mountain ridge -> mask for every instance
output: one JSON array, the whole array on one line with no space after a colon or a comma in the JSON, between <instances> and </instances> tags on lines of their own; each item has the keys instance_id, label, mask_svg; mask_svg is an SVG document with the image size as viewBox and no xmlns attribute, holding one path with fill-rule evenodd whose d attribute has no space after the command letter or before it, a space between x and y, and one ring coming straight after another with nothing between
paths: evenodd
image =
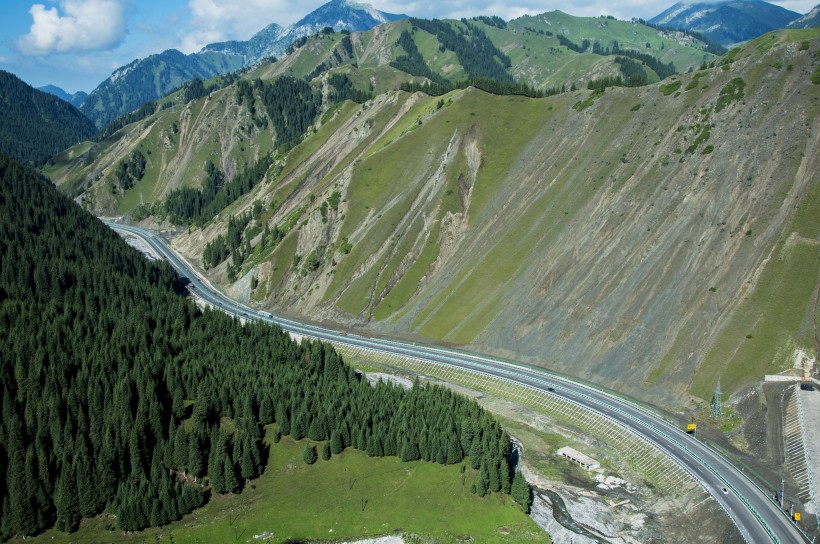
<instances>
[{"instance_id":1,"label":"mountain ridge","mask_svg":"<svg viewBox=\"0 0 820 544\"><path fill-rule=\"evenodd\" d=\"M69 103L74 107L79 108L83 101L87 98L88 94L83 91L79 91L72 94L57 86L53 85L47 85L36 89L56 96Z\"/></svg>"},{"instance_id":2,"label":"mountain ridge","mask_svg":"<svg viewBox=\"0 0 820 544\"><path fill-rule=\"evenodd\" d=\"M728 1L687 3L680 1L649 20L653 24L696 31L721 45L728 46L755 38L769 31L786 28L790 22L800 17L800 14L761 0L730 0Z\"/></svg>"},{"instance_id":3,"label":"mountain ridge","mask_svg":"<svg viewBox=\"0 0 820 544\"><path fill-rule=\"evenodd\" d=\"M709 397L718 377L726 391L736 391L763 375L790 367L790 346L811 345L811 294L818 284L816 258L817 186L806 173L818 171L817 105L811 102L813 59L820 46L817 30L772 32L692 72L643 87L572 91L541 99L491 95L475 89L456 89L440 97L389 90L362 103L327 104L302 141L285 155L276 155L260 180L215 218L176 236L173 243L235 297L260 305L370 331L451 344L547 366L671 407ZM73 160L80 178L101 179L85 193L86 204L102 213L134 208L142 195L155 202L173 188L204 186L207 157L229 181L272 148L262 85L252 80L244 92L236 84L186 106L125 128L114 141ZM407 21L351 37L358 68L343 64L313 78L324 97L334 73L379 88L397 72L373 46L410 28ZM247 74L308 74L340 44L339 35L313 38L277 63ZM149 163L145 179L122 197L110 194L113 181L106 166L141 148ZM215 248L238 233L240 244L205 265L204 248ZM427 63L439 48L419 29L414 39ZM517 118L515 132L506 122Z\"/></svg>"},{"instance_id":4,"label":"mountain ridge","mask_svg":"<svg viewBox=\"0 0 820 544\"><path fill-rule=\"evenodd\" d=\"M141 59L137 59L119 68L90 93L81 105L81 111L101 128L118 116L136 109L143 104L157 99L195 78L204 80L251 66L265 58L280 55L298 38L312 34L328 25L336 30L365 30L389 20L395 20L405 16L382 13L368 5L344 0L332 0L289 27L284 28L275 23L269 25L246 41L232 41L206 45L201 51L187 55L175 49L170 49Z\"/></svg>"},{"instance_id":5,"label":"mountain ridge","mask_svg":"<svg viewBox=\"0 0 820 544\"><path fill-rule=\"evenodd\" d=\"M50 93L33 88L13 74L0 70L0 102L3 108L3 115L0 115L0 151L25 164L39 166L60 151L91 137L95 131L93 124L72 105Z\"/></svg>"}]
</instances>

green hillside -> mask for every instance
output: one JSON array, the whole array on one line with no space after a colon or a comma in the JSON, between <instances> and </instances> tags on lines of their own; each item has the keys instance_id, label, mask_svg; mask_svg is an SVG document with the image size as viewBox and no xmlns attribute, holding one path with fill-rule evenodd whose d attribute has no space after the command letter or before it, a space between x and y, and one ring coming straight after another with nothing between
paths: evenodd
<instances>
[{"instance_id":1,"label":"green hillside","mask_svg":"<svg viewBox=\"0 0 820 544\"><path fill-rule=\"evenodd\" d=\"M95 133L95 126L73 106L51 94L34 89L11 73L0 71L0 140L0 152L28 165L39 166L57 153L68 147L85 141Z\"/></svg>"},{"instance_id":2,"label":"green hillside","mask_svg":"<svg viewBox=\"0 0 820 544\"><path fill-rule=\"evenodd\" d=\"M109 531L129 533L172 524L212 500L218 504L252 486L266 469L276 474L260 482L270 489L285 490L282 472L292 476L294 456L307 466L297 474L310 489L329 474L357 476L384 470L383 476L356 488L369 494L361 500L377 500L375 493L390 493L397 505L420 501L413 495L440 477L461 519L458 529L467 529L467 511L474 505L490 518L475 530L489 535L501 524L514 523L528 537L540 533L525 516L531 500L529 486L511 463L511 440L499 424L473 400L434 385L397 386L363 380L329 344L294 340L277 327L261 323L244 323L220 312L200 311L184 294L188 292L167 263L147 261L106 226L59 193L45 179L0 156L0 252L0 332L6 340L0 359L3 391L0 478L0 539L23 538L53 527L64 533L75 533L84 519L94 518ZM447 535L453 526L435 515L431 502L418 521L396 507L371 509L384 517L345 520L351 510L338 510L340 532L349 535L389 532L404 523L434 535ZM288 506L303 516L293 518L277 542L316 535L311 519L326 514L309 494L287 495ZM263 513L277 507L280 497L254 497L259 510L245 522L261 523ZM351 486L327 489L327 498L336 502L348 499ZM420 466L421 462L462 467L439 471ZM474 496L463 493L467 480L478 489ZM322 470L310 471L322 454ZM387 524L388 530L374 527L375 519ZM346 449L367 454L342 456ZM383 457L393 458L384 464L371 461ZM266 427L271 437L263 442Z\"/></svg>"},{"instance_id":3,"label":"green hillside","mask_svg":"<svg viewBox=\"0 0 820 544\"><path fill-rule=\"evenodd\" d=\"M509 22L504 30L482 20L446 23L494 53L487 65L461 65L458 46L440 48L452 35L438 26L433 34L408 20L350 36L352 55L341 55L343 35L331 34L310 39L290 55L249 75L247 81L284 75L311 76L312 97L321 96L321 107L299 145L283 149L263 96L267 83L248 83L251 94L239 92L241 83L132 125L91 151L73 150L50 173L69 193L82 190L86 205L100 213L135 211L140 218L167 219L166 196L175 189L202 186L208 159L229 183L270 153L272 164L244 195L215 216L193 224L173 243L236 297L269 307L370 330L463 346L565 371L657 403L678 406L709 395L717 378L729 392L790 366L794 348L811 348L814 314L810 303L817 285L816 158L816 30L774 32L705 65L703 51L690 54L695 71L646 86L590 92L582 82L614 75L615 57L572 50L586 39L612 49L616 38L622 51L647 39L653 52L689 51L640 25L604 19L580 19L554 13ZM576 86L580 89L538 99L457 88L441 96L382 89L409 78L390 63L403 56L423 62L439 76L498 69L509 58L511 79L529 51L547 56L531 65L532 84ZM139 150L147 160L146 175L123 193L116 182L116 164ZM361 104L334 100L341 73L356 91L374 94ZM530 40L526 50L501 36ZM559 45L557 28L573 46ZM326 71L313 72L317 63L328 63ZM687 62L664 56L661 62Z\"/></svg>"}]
</instances>

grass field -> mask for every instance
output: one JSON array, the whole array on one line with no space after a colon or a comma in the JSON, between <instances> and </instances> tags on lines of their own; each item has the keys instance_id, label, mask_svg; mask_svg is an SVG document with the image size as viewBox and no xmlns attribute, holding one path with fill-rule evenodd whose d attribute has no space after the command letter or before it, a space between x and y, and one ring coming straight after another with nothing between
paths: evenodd
<instances>
[{"instance_id":1,"label":"grass field","mask_svg":"<svg viewBox=\"0 0 820 544\"><path fill-rule=\"evenodd\" d=\"M116 521L107 515L84 521L78 533L68 535L52 530L29 540L33 542L78 543L109 542L172 542L177 543L246 542L266 532L271 534L270 542L301 542L305 540L328 540L400 533L418 534L424 542L448 543L452 542L511 543L550 542L548 535L541 530L506 496L494 494L479 498L468 491L473 478L472 469L467 469L464 486L459 465L444 466L425 462L402 463L398 458L368 458L363 452L348 450L326 461L320 460L308 467L302 459L305 441L297 443L285 436L281 442L271 447L266 473L239 495L216 496L204 507L168 526L128 535L111 528Z\"/></svg>"}]
</instances>

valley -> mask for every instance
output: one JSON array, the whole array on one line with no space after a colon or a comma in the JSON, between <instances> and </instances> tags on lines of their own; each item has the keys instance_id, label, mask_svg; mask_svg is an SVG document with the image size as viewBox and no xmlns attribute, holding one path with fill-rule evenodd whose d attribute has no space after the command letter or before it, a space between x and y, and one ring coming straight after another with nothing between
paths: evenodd
<instances>
[{"instance_id":1,"label":"valley","mask_svg":"<svg viewBox=\"0 0 820 544\"><path fill-rule=\"evenodd\" d=\"M304 141L273 163L261 183L201 228L182 230L174 242L193 262L201 264L204 247L224 234L229 218L252 213L239 252L207 273L238 299L351 327L454 345L564 371L671 408L687 407L698 398L709 398L718 378L730 394L767 374L786 369L794 346L813 346L817 276L816 212L817 94L810 77L814 63L810 35L792 31L765 38L733 53L716 65L662 84L632 89L611 88L601 95L579 90L541 99L491 95L471 87L439 97L394 91L378 95L360 106L348 102L329 109ZM82 194L87 206L99 213L121 212L160 199L174 188L201 183L202 171L189 167L215 155L228 178L264 154L270 140L252 124L254 117L230 86L205 99L127 127L115 144L103 144L47 172L70 193L80 180L101 179ZM121 196L114 194L104 165L136 148L149 158L145 178ZM807 113L807 117L785 116L780 102ZM327 36L305 49L334 50ZM261 235L265 225L282 239L273 242Z\"/></svg>"},{"instance_id":2,"label":"valley","mask_svg":"<svg viewBox=\"0 0 820 544\"><path fill-rule=\"evenodd\" d=\"M677 4L654 18L578 17L560 11L441 19L396 15L347 0L334 0L294 22L295 16L233 41L211 33L199 51L170 49L121 65L91 93L67 93L59 80L36 89L2 71L0 164L0 328L8 343L0 356L0 539L68 542L207 541L426 544L454 542L808 542L817 535L816 458L803 401L817 382L820 347L820 32L806 16L762 2L734 0L717 5ZM17 44L22 50L43 28L37 21ZM62 22L63 4L48 13Z\"/></svg>"}]
</instances>

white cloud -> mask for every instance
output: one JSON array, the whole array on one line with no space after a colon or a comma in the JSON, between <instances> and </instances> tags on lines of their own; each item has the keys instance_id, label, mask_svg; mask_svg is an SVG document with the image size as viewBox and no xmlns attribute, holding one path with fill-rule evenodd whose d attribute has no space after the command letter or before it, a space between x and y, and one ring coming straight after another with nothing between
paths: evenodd
<instances>
[{"instance_id":1,"label":"white cloud","mask_svg":"<svg viewBox=\"0 0 820 544\"><path fill-rule=\"evenodd\" d=\"M52 53L77 53L103 50L113 48L122 42L126 33L126 2L114 0L62 0L58 7L47 8L44 4L33 4L29 11L33 19L29 33L18 39L18 46L23 53L30 55L44 55Z\"/></svg>"}]
</instances>

